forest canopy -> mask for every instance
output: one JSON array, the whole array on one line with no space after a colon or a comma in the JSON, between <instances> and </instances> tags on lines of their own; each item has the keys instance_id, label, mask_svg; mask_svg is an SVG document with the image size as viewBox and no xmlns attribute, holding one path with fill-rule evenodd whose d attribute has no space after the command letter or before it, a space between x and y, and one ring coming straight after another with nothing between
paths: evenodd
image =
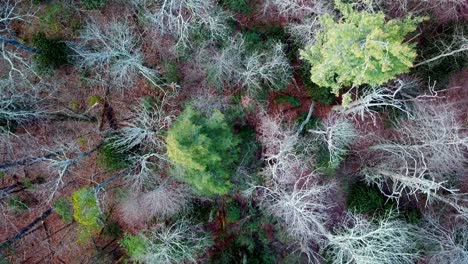
<instances>
[{"instance_id":1,"label":"forest canopy","mask_svg":"<svg viewBox=\"0 0 468 264\"><path fill-rule=\"evenodd\" d=\"M468 263L468 160L468 50L466 1L456 0L123 0L0 0L0 263L45 263L276 264L361 264Z\"/></svg>"}]
</instances>

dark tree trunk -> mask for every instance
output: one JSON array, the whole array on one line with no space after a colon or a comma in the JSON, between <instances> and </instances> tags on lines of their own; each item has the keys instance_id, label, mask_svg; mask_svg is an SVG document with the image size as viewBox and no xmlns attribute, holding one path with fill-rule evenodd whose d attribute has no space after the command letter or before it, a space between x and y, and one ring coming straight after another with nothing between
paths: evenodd
<instances>
[{"instance_id":1,"label":"dark tree trunk","mask_svg":"<svg viewBox=\"0 0 468 264\"><path fill-rule=\"evenodd\" d=\"M27 51L29 52L36 53L38 52L37 49L33 48L33 47L22 44L16 40L12 39L8 39L2 36L0 36L0 41L4 42L7 45L11 45Z\"/></svg>"},{"instance_id":2,"label":"dark tree trunk","mask_svg":"<svg viewBox=\"0 0 468 264\"><path fill-rule=\"evenodd\" d=\"M32 222L28 225L20 230L17 234L9 238L4 242L0 244L0 251L6 248L16 241L17 240L22 238L26 235L27 235L29 231L36 227L36 225L37 225L47 218L53 211L53 210L54 209L50 208L49 209L42 213L42 215L37 218Z\"/></svg>"}]
</instances>

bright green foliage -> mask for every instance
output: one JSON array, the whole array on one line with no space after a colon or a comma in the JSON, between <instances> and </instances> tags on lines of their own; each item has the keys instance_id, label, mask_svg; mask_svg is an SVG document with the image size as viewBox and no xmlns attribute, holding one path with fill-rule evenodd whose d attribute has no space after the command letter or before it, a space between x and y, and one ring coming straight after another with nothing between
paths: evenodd
<instances>
[{"instance_id":1,"label":"bright green foliage","mask_svg":"<svg viewBox=\"0 0 468 264\"><path fill-rule=\"evenodd\" d=\"M88 107L92 107L99 103L103 101L103 100L100 96L94 95L89 97L87 102L88 106Z\"/></svg>"},{"instance_id":2,"label":"bright green foliage","mask_svg":"<svg viewBox=\"0 0 468 264\"><path fill-rule=\"evenodd\" d=\"M331 15L325 15L320 19L324 30L317 37L316 43L301 51L301 57L312 65L310 72L312 81L320 86L330 88L335 95L339 95L339 91L342 86L358 86L363 84L376 85L382 84L395 77L395 75L408 72L413 65L416 53L412 44L403 43L407 34L414 31L418 23L425 19L420 17L413 18L409 17L402 20L386 20L383 12L373 13L353 10L352 5L345 4L340 1L336 1L336 6L342 15L342 19L336 23Z\"/></svg>"},{"instance_id":3,"label":"bright green foliage","mask_svg":"<svg viewBox=\"0 0 468 264\"><path fill-rule=\"evenodd\" d=\"M88 9L99 9L105 5L107 1L108 0L81 0L81 3Z\"/></svg>"},{"instance_id":4,"label":"bright green foliage","mask_svg":"<svg viewBox=\"0 0 468 264\"><path fill-rule=\"evenodd\" d=\"M122 240L119 242L120 246L124 248L129 256L132 258L137 259L142 256L146 252L147 246L147 239L142 235L133 235L125 234Z\"/></svg>"},{"instance_id":5,"label":"bright green foliage","mask_svg":"<svg viewBox=\"0 0 468 264\"><path fill-rule=\"evenodd\" d=\"M69 50L66 44L59 39L47 38L45 34L41 32L35 35L32 40L34 47L38 50L34 58L40 71L47 71L56 69L63 65L67 64L69 62L68 57Z\"/></svg>"},{"instance_id":6,"label":"bright green foliage","mask_svg":"<svg viewBox=\"0 0 468 264\"><path fill-rule=\"evenodd\" d=\"M91 230L95 230L101 228L101 223L99 219L100 215L100 211L98 206L98 202L94 190L91 188L84 187L74 192L71 197L74 211L73 214L75 220L79 223Z\"/></svg>"},{"instance_id":7,"label":"bright green foliage","mask_svg":"<svg viewBox=\"0 0 468 264\"><path fill-rule=\"evenodd\" d=\"M176 171L180 172L178 176L184 181L192 185L199 193L204 195L223 194L227 193L231 186L230 180L233 164L237 159L237 152L235 149L239 140L233 134L225 119L224 115L216 109L210 117L206 117L197 112L190 107L187 107L168 132L167 140L167 153L169 158L176 166Z\"/></svg>"},{"instance_id":8,"label":"bright green foliage","mask_svg":"<svg viewBox=\"0 0 468 264\"><path fill-rule=\"evenodd\" d=\"M65 199L60 199L56 201L53 206L54 209L61 218L64 223L71 223L73 220L73 209L72 205L69 200Z\"/></svg>"}]
</instances>

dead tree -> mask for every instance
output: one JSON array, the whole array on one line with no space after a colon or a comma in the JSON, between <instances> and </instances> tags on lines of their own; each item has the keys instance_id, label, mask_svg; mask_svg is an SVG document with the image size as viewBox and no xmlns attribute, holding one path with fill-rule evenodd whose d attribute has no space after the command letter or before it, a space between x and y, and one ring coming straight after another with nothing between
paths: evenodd
<instances>
[{"instance_id":1,"label":"dead tree","mask_svg":"<svg viewBox=\"0 0 468 264\"><path fill-rule=\"evenodd\" d=\"M421 101L414 104L413 118L398 122L397 138L393 140L384 140L380 143L370 147L372 158L368 159L367 165L362 171L367 182L376 184L388 197L398 199L405 195L411 195L424 194L427 199L427 204L434 200L447 204L455 208L462 217L468 217L468 208L464 205L468 200L460 194L455 186L450 186L447 182L449 174L460 177L466 173L466 155L468 147L468 136L459 115L453 105L445 103L433 103Z\"/></svg>"}]
</instances>

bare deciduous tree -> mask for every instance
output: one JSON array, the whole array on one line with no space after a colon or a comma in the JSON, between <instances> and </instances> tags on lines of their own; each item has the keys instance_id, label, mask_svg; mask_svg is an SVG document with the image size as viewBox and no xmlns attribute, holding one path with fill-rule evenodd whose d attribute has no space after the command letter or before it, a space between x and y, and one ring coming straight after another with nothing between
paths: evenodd
<instances>
[{"instance_id":1,"label":"bare deciduous tree","mask_svg":"<svg viewBox=\"0 0 468 264\"><path fill-rule=\"evenodd\" d=\"M113 147L116 151L124 153L130 153L129 161L135 169L126 177L127 184L128 182L133 190L141 190L151 188L150 186L156 186L159 180L155 175L154 171L156 168L161 169L167 164L166 154L166 141L164 133L175 118L174 114L170 109L169 100L176 95L176 91L172 92L167 92L162 96L158 102L148 102L142 101L139 106L135 107L129 120L123 123L124 127L119 129L111 136L107 140L108 144ZM134 151L137 147L140 151Z\"/></svg>"},{"instance_id":2,"label":"bare deciduous tree","mask_svg":"<svg viewBox=\"0 0 468 264\"><path fill-rule=\"evenodd\" d=\"M468 141L467 132L460 121L460 116L453 105L445 103L431 103L422 101L414 104L413 118L398 122L398 138L393 141L384 140L384 142L370 147L372 158L362 172L368 182L375 183L387 196L398 199L404 195L424 194L429 202L434 199L451 205L464 217L468 216L468 210L463 204L467 199L460 196L456 188L448 186L447 181L449 176L462 176L466 171L466 161L465 157L468 147ZM441 192L447 192L450 196L444 196ZM391 194L385 193L386 189L390 190Z\"/></svg>"},{"instance_id":3,"label":"bare deciduous tree","mask_svg":"<svg viewBox=\"0 0 468 264\"><path fill-rule=\"evenodd\" d=\"M121 216L124 221L130 224L152 221L150 220L154 218L161 219L168 219L178 213L187 208L191 193L190 191L182 185L178 185L172 182L164 182L154 189L146 193L132 197L131 197L121 205Z\"/></svg>"},{"instance_id":4,"label":"bare deciduous tree","mask_svg":"<svg viewBox=\"0 0 468 264\"><path fill-rule=\"evenodd\" d=\"M119 129L114 135L109 138L109 143L118 151L127 152L138 146L142 147L148 150L160 150L164 148L165 144L165 138L163 133L170 125L175 118L174 114L169 111L169 100L177 95L175 90L171 92L167 92L160 98L158 102L150 102L142 101L138 106L133 109L131 118L121 124L125 127Z\"/></svg>"},{"instance_id":5,"label":"bare deciduous tree","mask_svg":"<svg viewBox=\"0 0 468 264\"><path fill-rule=\"evenodd\" d=\"M212 51L213 48L209 46L202 49L198 55L198 59L205 67L208 74L208 81L215 84L218 87L222 87L223 83L226 82L233 85L237 83L240 75L243 70L242 66L243 64L243 55L245 51L243 38L238 35L237 36L229 39L226 47L218 51Z\"/></svg>"},{"instance_id":6,"label":"bare deciduous tree","mask_svg":"<svg viewBox=\"0 0 468 264\"><path fill-rule=\"evenodd\" d=\"M397 109L410 117L412 111L408 111L407 106L407 101L415 99L413 96L409 96L408 93L412 93L416 86L418 85L416 80L405 80L399 79L393 82L396 85L390 85L372 88L371 86L364 90L363 94L349 104L333 106L333 110L341 114L346 116L348 115L354 118L360 117L362 121L366 117L371 117L375 124L379 112L375 110L383 107ZM430 96L437 96L432 92Z\"/></svg>"},{"instance_id":7,"label":"bare deciduous tree","mask_svg":"<svg viewBox=\"0 0 468 264\"><path fill-rule=\"evenodd\" d=\"M45 155L41 160L47 164L50 171L58 176L53 182L54 182L51 193L47 201L50 202L63 184L64 183L63 179L66 174L70 172L71 166L76 164L96 151L97 147L83 153L74 142L69 144L61 144L52 150L44 149L49 155Z\"/></svg>"},{"instance_id":8,"label":"bare deciduous tree","mask_svg":"<svg viewBox=\"0 0 468 264\"><path fill-rule=\"evenodd\" d=\"M387 10L396 12L403 16L411 13L412 14L420 15L427 14L431 12L442 13L439 11L443 11L444 16L448 18L456 20L459 19L463 19L459 12L459 8L465 4L465 0L373 0L373 2Z\"/></svg>"},{"instance_id":9,"label":"bare deciduous tree","mask_svg":"<svg viewBox=\"0 0 468 264\"><path fill-rule=\"evenodd\" d=\"M323 121L318 129L310 130L308 131L316 135L319 140L324 144L329 153L329 163L337 167L348 151L349 146L355 141L358 136L358 134L352 123L344 117L339 115L331 114Z\"/></svg>"},{"instance_id":10,"label":"bare deciduous tree","mask_svg":"<svg viewBox=\"0 0 468 264\"><path fill-rule=\"evenodd\" d=\"M172 225L160 225L154 228L150 233L147 239L147 246L146 251L135 261L141 261L145 263L155 263L168 264L185 262L198 263L197 259L197 255L202 254L212 243L207 233L202 230L200 226L194 225L184 220L180 220Z\"/></svg>"},{"instance_id":11,"label":"bare deciduous tree","mask_svg":"<svg viewBox=\"0 0 468 264\"><path fill-rule=\"evenodd\" d=\"M416 245L414 239L417 235L413 228L400 220L393 219L389 216L383 219L371 221L362 216L349 213L342 226L333 234L329 236L329 243L326 249L331 257L334 264L349 263L376 264L410 264L415 262L419 257L419 253L415 251Z\"/></svg>"},{"instance_id":12,"label":"bare deciduous tree","mask_svg":"<svg viewBox=\"0 0 468 264\"><path fill-rule=\"evenodd\" d=\"M269 186L253 186L248 192L255 192L261 206L268 214L276 217L281 220L282 225L288 232L293 237L298 241L301 251L307 255L310 261L316 258L316 254L310 244L311 242L322 245L326 242L328 235L328 231L326 227L327 222L330 218L329 211L332 206L330 202L330 191L334 188L334 184L318 184L315 178L309 176L298 179L292 187L286 187L276 184Z\"/></svg>"},{"instance_id":13,"label":"bare deciduous tree","mask_svg":"<svg viewBox=\"0 0 468 264\"><path fill-rule=\"evenodd\" d=\"M322 0L318 1L292 0L265 0L263 8L263 14L270 13L278 14L290 20L286 27L291 34L295 41L304 46L313 44L317 34L321 29L319 18L325 14L331 14L333 10L332 9L331 1Z\"/></svg>"},{"instance_id":14,"label":"bare deciduous tree","mask_svg":"<svg viewBox=\"0 0 468 264\"><path fill-rule=\"evenodd\" d=\"M259 116L259 123L258 130L259 140L263 146L263 156L266 166L262 172L266 177L269 180L282 185L289 185L293 184L300 178L311 173L311 157L304 153L298 153L296 150L299 140L299 135L295 129L281 124L281 119L272 117L262 111Z\"/></svg>"},{"instance_id":15,"label":"bare deciduous tree","mask_svg":"<svg viewBox=\"0 0 468 264\"><path fill-rule=\"evenodd\" d=\"M248 89L251 93L262 89L262 84L267 84L270 88L277 89L284 87L288 82L291 76L291 71L289 63L283 50L283 45L280 43L276 43L270 50L264 53L254 53L250 56L246 56L244 63L244 69L241 74L240 79L241 84Z\"/></svg>"},{"instance_id":16,"label":"bare deciduous tree","mask_svg":"<svg viewBox=\"0 0 468 264\"><path fill-rule=\"evenodd\" d=\"M448 228L442 225L440 221L430 215L425 221L421 231L423 232L424 238L423 242L428 243L430 258L428 263L433 264L439 263L442 264L462 264L468 262L468 228L464 222L456 223L454 227Z\"/></svg>"},{"instance_id":17,"label":"bare deciduous tree","mask_svg":"<svg viewBox=\"0 0 468 264\"><path fill-rule=\"evenodd\" d=\"M437 40L435 45L439 50L438 54L430 58L424 60L414 65L416 67L427 64L433 63L445 57L453 56L461 60L466 60L468 57L468 38L465 31L466 31L465 27L459 25L455 27L453 35L451 37L451 41L447 42L442 40Z\"/></svg>"},{"instance_id":18,"label":"bare deciduous tree","mask_svg":"<svg viewBox=\"0 0 468 264\"><path fill-rule=\"evenodd\" d=\"M23 125L35 119L42 118L46 116L46 112L38 107L38 101L34 100L30 95L26 94L12 94L4 92L0 97L0 131L8 133L10 129L16 125Z\"/></svg>"},{"instance_id":19,"label":"bare deciduous tree","mask_svg":"<svg viewBox=\"0 0 468 264\"><path fill-rule=\"evenodd\" d=\"M113 21L107 24L98 23L97 21L89 20L81 33L77 43L69 43L70 48L76 52L78 67L94 68L102 74L109 73L108 77L115 88L119 89L123 89L133 86L138 75L143 76L155 86L159 88L161 87L158 73L154 70L144 65L144 58L141 49L140 42L140 38L130 24L126 21L119 22Z\"/></svg>"},{"instance_id":20,"label":"bare deciduous tree","mask_svg":"<svg viewBox=\"0 0 468 264\"><path fill-rule=\"evenodd\" d=\"M286 28L291 35L297 43L304 47L309 46L314 44L316 36L318 35L321 30L321 26L319 16L315 16L311 17L308 17L300 21L296 22L289 22Z\"/></svg>"},{"instance_id":21,"label":"bare deciduous tree","mask_svg":"<svg viewBox=\"0 0 468 264\"><path fill-rule=\"evenodd\" d=\"M299 19L316 14L322 14L326 12L331 9L331 3L326 1L321 0L317 1L295 0L265 0L263 8L263 12L265 13L269 11L273 8L281 15L293 19Z\"/></svg>"},{"instance_id":22,"label":"bare deciduous tree","mask_svg":"<svg viewBox=\"0 0 468 264\"><path fill-rule=\"evenodd\" d=\"M289 63L283 50L283 44L277 43L264 52L248 52L245 47L243 38L241 34L237 35L229 39L228 45L214 55L209 51L210 47L206 47L198 56L208 72L208 80L220 86L225 82L235 85L240 85L246 88L250 94L260 90L264 84L273 89L278 89L285 86L291 77L291 69Z\"/></svg>"},{"instance_id":23,"label":"bare deciduous tree","mask_svg":"<svg viewBox=\"0 0 468 264\"><path fill-rule=\"evenodd\" d=\"M9 0L0 0L0 49L1 53L0 62L0 66L4 68L7 72L0 71L0 74L6 74L6 76L0 76L0 89L2 85L14 86L18 86L18 82L29 82L28 79L32 75L37 78L38 76L31 65L30 54L23 54L35 52L34 48L25 45L20 42L14 32L11 28L11 24L16 23L30 23L36 12L32 7L32 5L28 6L23 0L17 0L13 1Z\"/></svg>"},{"instance_id":24,"label":"bare deciduous tree","mask_svg":"<svg viewBox=\"0 0 468 264\"><path fill-rule=\"evenodd\" d=\"M7 0L2 0L0 3L0 33L4 34L5 33L9 34L14 35L11 30L10 24L15 21L20 21L24 22L29 23L31 18L34 17L35 11L30 7L26 9L21 9L20 6L26 1L22 0L13 0L15 1Z\"/></svg>"},{"instance_id":25,"label":"bare deciduous tree","mask_svg":"<svg viewBox=\"0 0 468 264\"><path fill-rule=\"evenodd\" d=\"M173 36L177 41L177 45L184 47L190 46L190 39L196 30L204 29L209 33L211 38L214 39L225 37L228 31L228 27L226 22L230 15L218 7L215 1L211 0L159 0L156 5L142 5L144 8L144 15L151 28L156 30L163 34L168 34Z\"/></svg>"}]
</instances>

